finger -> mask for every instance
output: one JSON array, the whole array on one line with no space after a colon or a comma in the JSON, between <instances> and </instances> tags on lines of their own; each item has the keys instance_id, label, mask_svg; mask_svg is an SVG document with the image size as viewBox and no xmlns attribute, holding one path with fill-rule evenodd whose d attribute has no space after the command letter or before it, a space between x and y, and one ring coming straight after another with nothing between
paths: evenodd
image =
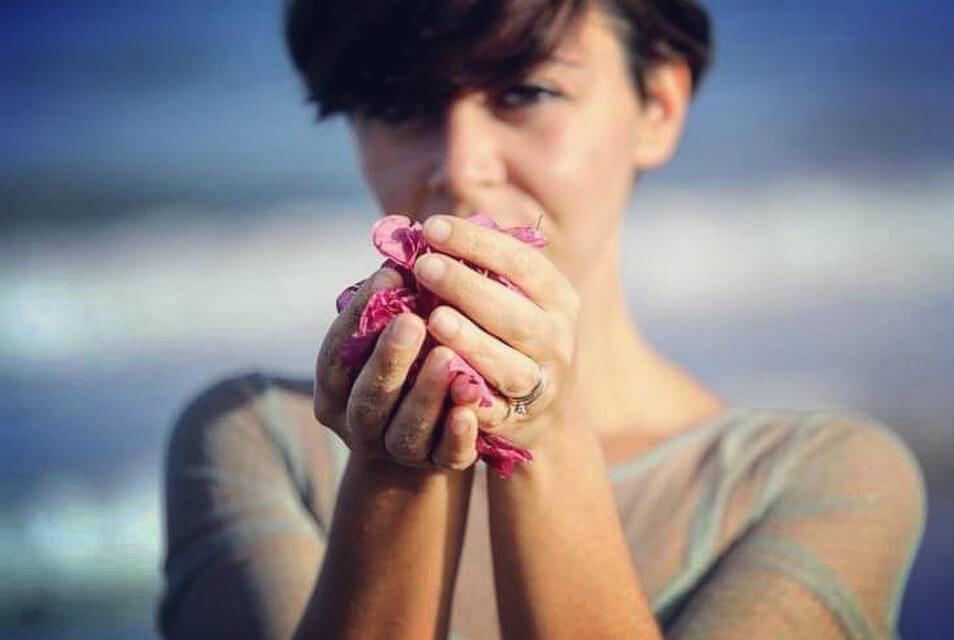
<instances>
[{"instance_id":1,"label":"finger","mask_svg":"<svg viewBox=\"0 0 954 640\"><path fill-rule=\"evenodd\" d=\"M321 345L316 364L315 387L315 414L322 423L343 411L354 376L355 371L360 365L349 365L343 362L340 356L341 346L356 330L362 312L370 296L377 290L401 285L403 281L399 273L392 269L381 269L363 282L346 306L339 314L330 327Z\"/></svg>"},{"instance_id":2,"label":"finger","mask_svg":"<svg viewBox=\"0 0 954 640\"><path fill-rule=\"evenodd\" d=\"M416 358L424 339L425 333L422 319L411 313L402 313L393 319L381 335L371 355L358 376L348 398L346 410L349 445L380 449L380 442L385 426L402 390L409 369Z\"/></svg>"},{"instance_id":3,"label":"finger","mask_svg":"<svg viewBox=\"0 0 954 640\"><path fill-rule=\"evenodd\" d=\"M527 395L534 387L539 376L538 367L532 359L523 353L502 342L479 327L467 317L449 306L441 305L430 314L427 325L430 332L437 340L459 354L487 380L503 394L510 397L519 397Z\"/></svg>"},{"instance_id":4,"label":"finger","mask_svg":"<svg viewBox=\"0 0 954 640\"><path fill-rule=\"evenodd\" d=\"M439 297L471 318L484 329L518 350L534 357L543 355L549 342L551 329L549 316L534 303L518 293L482 275L452 258L441 254L431 253L418 258L414 267L415 275L424 286Z\"/></svg>"},{"instance_id":5,"label":"finger","mask_svg":"<svg viewBox=\"0 0 954 640\"><path fill-rule=\"evenodd\" d=\"M454 407L449 411L441 437L432 456L433 463L439 467L457 470L465 470L474 464L477 460L476 440L478 427L477 420L472 410L466 407Z\"/></svg>"},{"instance_id":6,"label":"finger","mask_svg":"<svg viewBox=\"0 0 954 640\"><path fill-rule=\"evenodd\" d=\"M511 418L512 413L507 400L499 395L494 394L489 406L481 406L473 385L469 384L464 376L458 376L451 384L451 398L454 405L469 408L475 416L480 429L491 433L497 432L504 428L512 427Z\"/></svg>"},{"instance_id":7,"label":"finger","mask_svg":"<svg viewBox=\"0 0 954 640\"><path fill-rule=\"evenodd\" d=\"M528 297L544 309L557 310L575 303L575 291L567 279L543 253L506 233L470 222L463 218L445 215L436 215L428 218L423 227L425 238L430 245L439 251L460 257L507 278L519 286Z\"/></svg>"},{"instance_id":8,"label":"finger","mask_svg":"<svg viewBox=\"0 0 954 640\"><path fill-rule=\"evenodd\" d=\"M437 424L447 396L449 384L446 367L455 354L448 347L437 346L427 355L413 386L401 403L387 427L384 438L385 448L391 456L403 464L411 466L431 466L427 458L433 446L435 424Z\"/></svg>"}]
</instances>

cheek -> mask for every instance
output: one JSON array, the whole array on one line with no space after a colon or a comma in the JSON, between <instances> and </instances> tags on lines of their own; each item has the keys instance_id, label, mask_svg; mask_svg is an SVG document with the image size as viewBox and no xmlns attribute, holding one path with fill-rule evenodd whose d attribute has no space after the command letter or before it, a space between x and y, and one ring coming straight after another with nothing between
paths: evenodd
<instances>
[{"instance_id":1,"label":"cheek","mask_svg":"<svg viewBox=\"0 0 954 640\"><path fill-rule=\"evenodd\" d=\"M414 161L415 155L410 153L404 148L382 137L371 134L357 140L357 151L360 165L366 184L373 194L383 212L398 212L412 209L415 197L414 186L420 183L418 162Z\"/></svg>"},{"instance_id":2,"label":"cheek","mask_svg":"<svg viewBox=\"0 0 954 640\"><path fill-rule=\"evenodd\" d=\"M542 144L546 151L538 156L547 160L538 164L539 173L546 184L541 184L539 193L548 200L543 203L563 237L561 253L572 253L575 259L584 258L600 250L603 241L613 230L617 223L633 182L631 151L627 142L632 134L626 124L609 114L593 113L559 127L553 127Z\"/></svg>"}]
</instances>

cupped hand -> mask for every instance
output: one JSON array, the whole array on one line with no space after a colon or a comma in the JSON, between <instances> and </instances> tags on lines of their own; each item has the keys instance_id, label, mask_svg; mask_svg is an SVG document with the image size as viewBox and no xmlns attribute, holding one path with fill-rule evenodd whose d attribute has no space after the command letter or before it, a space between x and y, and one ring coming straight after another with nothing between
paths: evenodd
<instances>
[{"instance_id":1,"label":"cupped hand","mask_svg":"<svg viewBox=\"0 0 954 640\"><path fill-rule=\"evenodd\" d=\"M481 406L474 388L459 376L450 387L455 405L472 408L481 431L503 437L520 446L532 449L540 438L566 425L574 410L575 358L581 300L570 282L544 254L509 235L459 218L443 215L430 217L424 224L424 237L435 252L419 257L413 268L418 282L449 304L436 308L428 318L427 329L436 340L460 355L505 397L496 395L489 406ZM507 398L527 396L539 381L541 368L547 378L542 395L530 405L525 416L513 411ZM461 263L458 257L491 271L519 288L522 293L489 278Z\"/></svg>"},{"instance_id":2,"label":"cupped hand","mask_svg":"<svg viewBox=\"0 0 954 640\"><path fill-rule=\"evenodd\" d=\"M342 346L355 331L366 303L374 291L400 285L403 279L394 269L383 268L362 283L333 323L323 341L317 358L314 395L314 413L320 423L338 434L355 455L370 460L390 460L409 467L428 469L466 469L476 462L477 415L469 406L457 406L444 410L449 388L448 364L455 355L451 348L440 345L429 352L416 376L412 387L404 393L409 372L423 345L426 335L424 320L412 313L402 313L392 320L379 336L369 358L363 363L349 364L353 359L340 357Z\"/></svg>"}]
</instances>

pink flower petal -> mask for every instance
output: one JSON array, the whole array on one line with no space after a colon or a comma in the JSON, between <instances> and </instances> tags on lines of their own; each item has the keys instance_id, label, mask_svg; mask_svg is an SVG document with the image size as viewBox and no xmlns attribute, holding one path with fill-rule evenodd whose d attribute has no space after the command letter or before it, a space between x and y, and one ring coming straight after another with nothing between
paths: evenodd
<instances>
[{"instance_id":1,"label":"pink flower petal","mask_svg":"<svg viewBox=\"0 0 954 640\"><path fill-rule=\"evenodd\" d=\"M404 287L378 289L371 295L363 310L358 323L358 334L379 333L393 318L402 313L409 312L416 313L415 295L412 291Z\"/></svg>"},{"instance_id":2,"label":"pink flower petal","mask_svg":"<svg viewBox=\"0 0 954 640\"><path fill-rule=\"evenodd\" d=\"M484 407L491 406L493 397L492 393L484 378L465 360L460 356L456 354L449 362L447 366L448 375L448 379L451 384L458 375L463 375L469 384L477 389L479 400L480 398L480 406Z\"/></svg>"},{"instance_id":3,"label":"pink flower petal","mask_svg":"<svg viewBox=\"0 0 954 640\"><path fill-rule=\"evenodd\" d=\"M513 473L517 464L533 460L533 454L528 450L518 446L498 436L480 431L475 445L479 456L501 479L508 479Z\"/></svg>"},{"instance_id":4,"label":"pink flower petal","mask_svg":"<svg viewBox=\"0 0 954 640\"><path fill-rule=\"evenodd\" d=\"M477 213L468 217L467 220L475 224L497 230L500 229L499 225L490 217L483 213Z\"/></svg>"},{"instance_id":5,"label":"pink flower petal","mask_svg":"<svg viewBox=\"0 0 954 640\"><path fill-rule=\"evenodd\" d=\"M415 294L405 287L378 289L371 295L360 316L357 330L342 343L341 350L342 361L348 366L362 364L369 354L374 340L394 317L406 312L416 313Z\"/></svg>"},{"instance_id":6,"label":"pink flower petal","mask_svg":"<svg viewBox=\"0 0 954 640\"><path fill-rule=\"evenodd\" d=\"M370 355L377 333L360 335L356 333L346 339L342 344L340 350L341 361L348 367L354 368L364 363Z\"/></svg>"},{"instance_id":7,"label":"pink flower petal","mask_svg":"<svg viewBox=\"0 0 954 640\"><path fill-rule=\"evenodd\" d=\"M548 238L534 226L524 226L522 227L513 227L505 230L506 233L531 246L541 248L548 244Z\"/></svg>"},{"instance_id":8,"label":"pink flower petal","mask_svg":"<svg viewBox=\"0 0 954 640\"><path fill-rule=\"evenodd\" d=\"M421 223L412 222L406 217L399 215L390 215L381 218L375 222L372 228L372 241L380 253L409 269L413 266L414 261L427 245L423 238Z\"/></svg>"},{"instance_id":9,"label":"pink flower petal","mask_svg":"<svg viewBox=\"0 0 954 640\"><path fill-rule=\"evenodd\" d=\"M356 293L366 280L366 279L358 282L344 289L339 295L336 300L336 309L339 314L345 308Z\"/></svg>"},{"instance_id":10,"label":"pink flower petal","mask_svg":"<svg viewBox=\"0 0 954 640\"><path fill-rule=\"evenodd\" d=\"M399 215L390 215L379 219L372 228L372 240L379 252L387 258L383 265L397 270L404 278L404 286L380 290L372 294L360 317L357 331L342 344L341 357L349 365L363 363L369 356L375 340L382 330L399 314L409 312L427 318L432 310L444 302L431 292L418 286L412 270L418 256L431 250L424 239L421 224ZM510 442L499 436L479 432L476 445L480 458L499 476L505 479L511 476L517 464L534 460L531 452ZM463 376L477 391L481 406L492 405L493 391L484 378L460 356L455 356L448 365L448 375L451 382L458 376ZM534 247L544 247L548 240L539 230L532 226L503 229L486 214L478 213L467 219L476 224L504 232ZM412 385L426 356L438 344L429 334L407 376L406 389ZM484 276L491 278L522 294L521 289L508 279L462 259L460 261ZM336 306L340 312L355 294L363 281L345 289L336 299Z\"/></svg>"},{"instance_id":11,"label":"pink flower petal","mask_svg":"<svg viewBox=\"0 0 954 640\"><path fill-rule=\"evenodd\" d=\"M388 257L381 265L381 268L389 268L395 270L402 278L404 287L413 289L417 287L413 273L410 268L400 264Z\"/></svg>"}]
</instances>

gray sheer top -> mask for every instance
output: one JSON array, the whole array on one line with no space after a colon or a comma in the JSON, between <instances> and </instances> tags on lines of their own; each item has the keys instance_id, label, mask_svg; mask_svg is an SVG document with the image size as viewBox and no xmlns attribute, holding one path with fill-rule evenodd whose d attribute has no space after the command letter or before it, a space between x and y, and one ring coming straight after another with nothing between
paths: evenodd
<instances>
[{"instance_id":1,"label":"gray sheer top","mask_svg":"<svg viewBox=\"0 0 954 640\"><path fill-rule=\"evenodd\" d=\"M754 638L859 639L895 637L899 603L924 524L925 501L921 473L909 451L888 427L863 414L732 407L721 415L693 427L630 460L608 467L622 524L641 583L667 639ZM314 421L311 408L311 382L255 373L225 380L197 395L180 414L167 449L164 502L166 532L165 583L158 609L159 628L167 638L290 638L317 578L348 452L337 436ZM486 466L478 464L451 614L451 638L475 640L499 638L487 517Z\"/></svg>"}]
</instances>

